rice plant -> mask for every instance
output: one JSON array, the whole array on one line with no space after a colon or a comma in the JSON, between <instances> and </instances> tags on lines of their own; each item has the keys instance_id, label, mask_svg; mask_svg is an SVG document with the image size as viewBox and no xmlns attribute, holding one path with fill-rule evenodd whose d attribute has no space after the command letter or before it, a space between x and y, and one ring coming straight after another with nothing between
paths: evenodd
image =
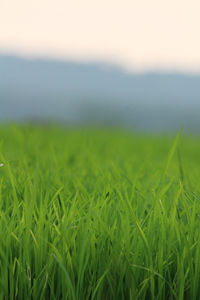
<instances>
[{"instance_id":1,"label":"rice plant","mask_svg":"<svg viewBox=\"0 0 200 300\"><path fill-rule=\"evenodd\" d=\"M25 125L0 125L0 132L0 299L36 299L103 300L150 299L154 300L173 299L199 299L200 291L200 169L200 138L194 137L168 135L162 136L138 134L121 130L81 129L68 129L57 126L44 127Z\"/></svg>"}]
</instances>

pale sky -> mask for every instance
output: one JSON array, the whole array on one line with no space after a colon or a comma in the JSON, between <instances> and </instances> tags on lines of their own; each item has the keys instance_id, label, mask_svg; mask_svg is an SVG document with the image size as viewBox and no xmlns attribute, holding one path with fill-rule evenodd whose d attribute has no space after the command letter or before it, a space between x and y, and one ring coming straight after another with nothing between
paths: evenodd
<instances>
[{"instance_id":1,"label":"pale sky","mask_svg":"<svg viewBox=\"0 0 200 300\"><path fill-rule=\"evenodd\" d=\"M200 71L200 0L69 0L0 0L0 52L6 53L13 53L31 56L56 57L67 59L105 61L119 63L129 70L143 70L162 69L180 71Z\"/></svg>"}]
</instances>

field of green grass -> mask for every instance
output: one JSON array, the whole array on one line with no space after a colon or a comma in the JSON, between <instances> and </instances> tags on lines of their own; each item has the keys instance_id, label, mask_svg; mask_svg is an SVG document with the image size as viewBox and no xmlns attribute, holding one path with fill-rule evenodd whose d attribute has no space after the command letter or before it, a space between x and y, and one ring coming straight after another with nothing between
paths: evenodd
<instances>
[{"instance_id":1,"label":"field of green grass","mask_svg":"<svg viewBox=\"0 0 200 300\"><path fill-rule=\"evenodd\" d=\"M98 300L144 300L199 299L200 291L200 138L175 135L167 136L143 135L118 130L82 129L66 129L54 126L51 127L0 125L0 163L4 164L0 170L0 300L28 299L39 300L47 299Z\"/></svg>"}]
</instances>

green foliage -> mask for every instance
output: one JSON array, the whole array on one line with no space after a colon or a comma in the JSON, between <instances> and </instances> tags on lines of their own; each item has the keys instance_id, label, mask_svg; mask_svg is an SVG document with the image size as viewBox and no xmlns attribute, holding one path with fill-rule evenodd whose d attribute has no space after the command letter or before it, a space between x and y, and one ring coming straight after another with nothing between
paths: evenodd
<instances>
[{"instance_id":1,"label":"green foliage","mask_svg":"<svg viewBox=\"0 0 200 300\"><path fill-rule=\"evenodd\" d=\"M159 300L168 299L199 299L200 291L200 241L199 237L200 219L200 142L198 138L184 137L156 136L144 136L116 130L67 129L59 127L7 126L0 126L0 163L5 164L0 169L0 300L31 299L107 300L146 299Z\"/></svg>"}]
</instances>

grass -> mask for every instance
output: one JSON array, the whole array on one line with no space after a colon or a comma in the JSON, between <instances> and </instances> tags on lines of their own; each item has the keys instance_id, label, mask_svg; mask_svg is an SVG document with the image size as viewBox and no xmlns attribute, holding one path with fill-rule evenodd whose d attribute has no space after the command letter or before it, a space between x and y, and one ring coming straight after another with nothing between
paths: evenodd
<instances>
[{"instance_id":1,"label":"grass","mask_svg":"<svg viewBox=\"0 0 200 300\"><path fill-rule=\"evenodd\" d=\"M182 137L178 142L179 136L148 136L119 131L65 129L54 126L45 128L28 126L2 125L0 129L0 163L5 164L0 169L0 299L44 299L103 300L150 299L154 300L173 299L199 299L200 291L200 162L200 138Z\"/></svg>"}]
</instances>

